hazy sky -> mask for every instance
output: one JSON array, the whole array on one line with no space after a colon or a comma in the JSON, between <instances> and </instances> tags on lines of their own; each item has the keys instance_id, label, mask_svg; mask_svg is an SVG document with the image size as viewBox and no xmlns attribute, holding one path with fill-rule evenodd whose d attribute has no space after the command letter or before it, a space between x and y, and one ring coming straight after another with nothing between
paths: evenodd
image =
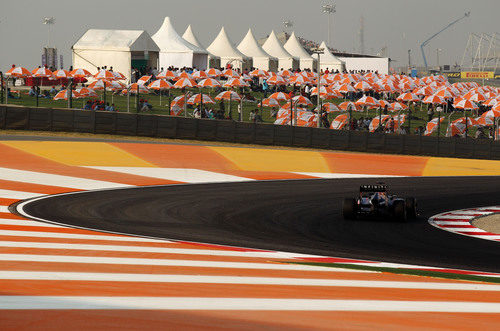
<instances>
[{"instance_id":1,"label":"hazy sky","mask_svg":"<svg viewBox=\"0 0 500 331\"><path fill-rule=\"evenodd\" d=\"M31 69L41 63L41 48L47 44L47 26L42 24L42 17L55 17L56 21L51 30L51 46L57 47L64 56L65 67L69 67L71 60L70 48L88 28L147 30L152 36L159 27L165 16L170 16L178 33L182 35L187 25L191 24L200 41L207 47L223 25L234 43L239 43L250 26L258 39L266 35L272 30L283 31L283 20L290 20L294 22L293 28L298 36L317 41L327 40L327 16L321 12L321 6L329 2L318 0L172 0L77 0L0 0L0 70L5 71L13 64L21 65ZM472 15L451 28L433 40L426 48L429 65L436 65L436 49L440 47L440 64L460 62L470 33L500 32L500 0L339 0L330 2L335 4L338 11L333 15L332 42L334 48L347 51L359 50L359 38L360 16L364 17L365 31L364 35L366 52L378 53L382 47L387 46L389 56L394 60L393 67L407 65L407 50L412 49L412 63L423 64L419 47L420 43L449 23L470 9Z\"/></svg>"}]
</instances>

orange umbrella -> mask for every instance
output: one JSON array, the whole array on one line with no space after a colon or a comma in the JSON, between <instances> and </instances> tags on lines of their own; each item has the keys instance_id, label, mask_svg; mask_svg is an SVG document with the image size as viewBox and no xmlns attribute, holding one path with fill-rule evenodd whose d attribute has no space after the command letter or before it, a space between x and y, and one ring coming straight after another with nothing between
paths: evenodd
<instances>
[{"instance_id":1,"label":"orange umbrella","mask_svg":"<svg viewBox=\"0 0 500 331\"><path fill-rule=\"evenodd\" d=\"M47 78L52 77L53 73L49 69L42 67L38 68L37 68L32 71L32 75L33 77L42 78Z\"/></svg>"},{"instance_id":2,"label":"orange umbrella","mask_svg":"<svg viewBox=\"0 0 500 331\"><path fill-rule=\"evenodd\" d=\"M293 104L308 106L314 105L313 104L308 98L301 95L299 95L294 97L293 96L292 101L295 103Z\"/></svg>"},{"instance_id":3,"label":"orange umbrella","mask_svg":"<svg viewBox=\"0 0 500 331\"><path fill-rule=\"evenodd\" d=\"M356 104L363 106L378 106L380 105L377 99L374 98L370 96L363 96L363 97L356 101Z\"/></svg>"},{"instance_id":4,"label":"orange umbrella","mask_svg":"<svg viewBox=\"0 0 500 331\"><path fill-rule=\"evenodd\" d=\"M206 73L211 77L218 77L222 75L222 72L219 70L215 68L211 68L206 71Z\"/></svg>"},{"instance_id":5,"label":"orange umbrella","mask_svg":"<svg viewBox=\"0 0 500 331\"><path fill-rule=\"evenodd\" d=\"M395 102L390 104L390 108L388 108L392 111L400 111L408 109L408 106L402 103L398 102Z\"/></svg>"},{"instance_id":6,"label":"orange umbrella","mask_svg":"<svg viewBox=\"0 0 500 331\"><path fill-rule=\"evenodd\" d=\"M267 99L263 99L261 103L258 104L259 107L263 106L264 107L280 107L280 106L279 102L275 99L265 98Z\"/></svg>"},{"instance_id":7,"label":"orange umbrella","mask_svg":"<svg viewBox=\"0 0 500 331\"><path fill-rule=\"evenodd\" d=\"M422 102L424 103L433 104L444 104L447 102L441 97L436 95L432 95L424 98Z\"/></svg>"},{"instance_id":8,"label":"orange umbrella","mask_svg":"<svg viewBox=\"0 0 500 331\"><path fill-rule=\"evenodd\" d=\"M309 84L312 82L308 79L310 78L305 77L302 75L298 75L290 78L289 83L291 85L304 85Z\"/></svg>"},{"instance_id":9,"label":"orange umbrella","mask_svg":"<svg viewBox=\"0 0 500 331\"><path fill-rule=\"evenodd\" d=\"M335 90L339 91L341 93L355 92L356 91L352 85L348 84L343 84L336 89Z\"/></svg>"},{"instance_id":10,"label":"orange umbrella","mask_svg":"<svg viewBox=\"0 0 500 331\"><path fill-rule=\"evenodd\" d=\"M202 80L197 84L199 88L200 87L207 87L214 88L222 85L215 79L213 78L207 78Z\"/></svg>"},{"instance_id":11,"label":"orange umbrella","mask_svg":"<svg viewBox=\"0 0 500 331\"><path fill-rule=\"evenodd\" d=\"M286 101L290 99L290 96L288 94L281 92L276 92L272 94L267 98L272 99L274 99L278 101Z\"/></svg>"},{"instance_id":12,"label":"orange umbrella","mask_svg":"<svg viewBox=\"0 0 500 331\"><path fill-rule=\"evenodd\" d=\"M148 76L146 75L141 77L140 77L137 82L137 83L141 85L145 85L151 80L152 76Z\"/></svg>"},{"instance_id":13,"label":"orange umbrella","mask_svg":"<svg viewBox=\"0 0 500 331\"><path fill-rule=\"evenodd\" d=\"M65 89L60 91L54 96L53 100L67 100L68 98L68 91ZM74 99L82 97L79 93L73 90L72 91L72 98L74 98Z\"/></svg>"},{"instance_id":14,"label":"orange umbrella","mask_svg":"<svg viewBox=\"0 0 500 331\"><path fill-rule=\"evenodd\" d=\"M171 88L173 86L168 81L161 79L157 79L149 84L148 87L149 89L158 90L166 90Z\"/></svg>"},{"instance_id":15,"label":"orange umbrella","mask_svg":"<svg viewBox=\"0 0 500 331\"><path fill-rule=\"evenodd\" d=\"M282 76L276 75L268 79L267 78L267 83L271 85L286 85L287 83L285 79Z\"/></svg>"},{"instance_id":16,"label":"orange umbrella","mask_svg":"<svg viewBox=\"0 0 500 331\"><path fill-rule=\"evenodd\" d=\"M111 85L111 81L106 80L102 79L98 79L100 80L95 81L89 85L88 84L88 88L90 88L94 90L102 90L106 87L112 86Z\"/></svg>"},{"instance_id":17,"label":"orange umbrella","mask_svg":"<svg viewBox=\"0 0 500 331\"><path fill-rule=\"evenodd\" d=\"M343 110L344 111L352 110L354 111L358 111L362 109L362 107L353 102L343 102L338 105L339 109Z\"/></svg>"},{"instance_id":18,"label":"orange umbrella","mask_svg":"<svg viewBox=\"0 0 500 331\"><path fill-rule=\"evenodd\" d=\"M342 111L338 108L338 106L333 103L325 103L321 105L323 112L330 113ZM319 109L317 108L314 110L318 111Z\"/></svg>"},{"instance_id":19,"label":"orange umbrella","mask_svg":"<svg viewBox=\"0 0 500 331\"><path fill-rule=\"evenodd\" d=\"M20 67L12 67L12 68L8 70L5 74L7 76L9 76L17 78L23 78L31 76L31 73L26 68Z\"/></svg>"},{"instance_id":20,"label":"orange umbrella","mask_svg":"<svg viewBox=\"0 0 500 331\"><path fill-rule=\"evenodd\" d=\"M75 78L84 78L92 76L92 74L88 71L84 69L75 69L70 72L70 75Z\"/></svg>"},{"instance_id":21,"label":"orange umbrella","mask_svg":"<svg viewBox=\"0 0 500 331\"><path fill-rule=\"evenodd\" d=\"M226 83L223 84L224 87L237 87L248 86L250 85L243 80L239 78L231 78L233 79L229 79Z\"/></svg>"},{"instance_id":22,"label":"orange umbrella","mask_svg":"<svg viewBox=\"0 0 500 331\"><path fill-rule=\"evenodd\" d=\"M80 96L85 97L98 97L97 93L92 89L90 88L83 87L81 88L76 90L76 91Z\"/></svg>"},{"instance_id":23,"label":"orange umbrella","mask_svg":"<svg viewBox=\"0 0 500 331\"><path fill-rule=\"evenodd\" d=\"M62 70L57 70L53 72L53 77L57 79L63 78L67 78L71 77L70 72L66 70L60 69Z\"/></svg>"},{"instance_id":24,"label":"orange umbrella","mask_svg":"<svg viewBox=\"0 0 500 331\"><path fill-rule=\"evenodd\" d=\"M349 115L347 114L340 114L342 115L338 115L331 123L330 128L336 130L340 130L344 128L348 123Z\"/></svg>"},{"instance_id":25,"label":"orange umbrella","mask_svg":"<svg viewBox=\"0 0 500 331\"><path fill-rule=\"evenodd\" d=\"M369 83L365 81L360 81L354 85L354 88L358 90L363 91L373 90L373 86Z\"/></svg>"},{"instance_id":26,"label":"orange umbrella","mask_svg":"<svg viewBox=\"0 0 500 331\"><path fill-rule=\"evenodd\" d=\"M167 70L168 71L163 71L157 75L157 78L160 79L167 79L172 80L176 78L177 76L173 71Z\"/></svg>"},{"instance_id":27,"label":"orange umbrella","mask_svg":"<svg viewBox=\"0 0 500 331\"><path fill-rule=\"evenodd\" d=\"M476 102L483 102L487 100L486 96L484 94L480 93L475 93L470 96L465 98L468 100Z\"/></svg>"},{"instance_id":28,"label":"orange umbrella","mask_svg":"<svg viewBox=\"0 0 500 331\"><path fill-rule=\"evenodd\" d=\"M439 117L441 118L435 118L428 122L426 126L426 129L424 133L424 136L429 136L433 134L437 129L439 125L437 124L444 121L444 117Z\"/></svg>"},{"instance_id":29,"label":"orange umbrella","mask_svg":"<svg viewBox=\"0 0 500 331\"><path fill-rule=\"evenodd\" d=\"M453 105L455 108L467 110L474 110L480 108L472 101L470 101L466 99L463 99L459 101L454 103Z\"/></svg>"},{"instance_id":30,"label":"orange umbrella","mask_svg":"<svg viewBox=\"0 0 500 331\"><path fill-rule=\"evenodd\" d=\"M115 78L113 79L116 80L125 80L126 78L122 73L115 71L112 72Z\"/></svg>"},{"instance_id":31,"label":"orange umbrella","mask_svg":"<svg viewBox=\"0 0 500 331\"><path fill-rule=\"evenodd\" d=\"M284 77L290 77L294 74L289 70L285 70L281 71L277 74Z\"/></svg>"},{"instance_id":32,"label":"orange umbrella","mask_svg":"<svg viewBox=\"0 0 500 331\"><path fill-rule=\"evenodd\" d=\"M185 95L181 95L179 96L178 96L171 101L171 107L177 106L183 108L186 100L186 96Z\"/></svg>"},{"instance_id":33,"label":"orange umbrella","mask_svg":"<svg viewBox=\"0 0 500 331\"><path fill-rule=\"evenodd\" d=\"M250 76L257 77L266 77L270 74L267 71L259 69L256 69L250 72Z\"/></svg>"},{"instance_id":34,"label":"orange umbrella","mask_svg":"<svg viewBox=\"0 0 500 331\"><path fill-rule=\"evenodd\" d=\"M190 74L185 71L182 71L177 77L176 79L186 78L187 79L191 79L191 80L195 78Z\"/></svg>"},{"instance_id":35,"label":"orange umbrella","mask_svg":"<svg viewBox=\"0 0 500 331\"><path fill-rule=\"evenodd\" d=\"M192 78L197 79L205 79L209 77L209 75L204 71L203 71L199 70L201 71L197 71L192 74Z\"/></svg>"},{"instance_id":36,"label":"orange umbrella","mask_svg":"<svg viewBox=\"0 0 500 331\"><path fill-rule=\"evenodd\" d=\"M215 102L209 95L205 94L195 94L188 99L187 103L192 105L195 104L203 103L204 104L215 104Z\"/></svg>"},{"instance_id":37,"label":"orange umbrella","mask_svg":"<svg viewBox=\"0 0 500 331\"><path fill-rule=\"evenodd\" d=\"M222 75L227 77L230 78L239 78L240 76L240 74L236 71L232 69L227 69L222 72Z\"/></svg>"},{"instance_id":38,"label":"orange umbrella","mask_svg":"<svg viewBox=\"0 0 500 331\"><path fill-rule=\"evenodd\" d=\"M173 86L173 88L189 88L196 87L197 85L197 84L193 79L185 78L180 78Z\"/></svg>"},{"instance_id":39,"label":"orange umbrella","mask_svg":"<svg viewBox=\"0 0 500 331\"><path fill-rule=\"evenodd\" d=\"M217 100L226 100L237 101L241 101L241 98L236 92L232 91L225 91L220 93L214 98Z\"/></svg>"},{"instance_id":40,"label":"orange umbrella","mask_svg":"<svg viewBox=\"0 0 500 331\"><path fill-rule=\"evenodd\" d=\"M402 101L408 102L413 101L420 101L420 99L416 94L410 93L401 93L397 98L397 100Z\"/></svg>"},{"instance_id":41,"label":"orange umbrella","mask_svg":"<svg viewBox=\"0 0 500 331\"><path fill-rule=\"evenodd\" d=\"M114 76L113 72L104 69L100 69L93 77L96 79L101 79L112 80L116 79L115 74Z\"/></svg>"},{"instance_id":42,"label":"orange umbrella","mask_svg":"<svg viewBox=\"0 0 500 331\"><path fill-rule=\"evenodd\" d=\"M382 125L383 126L386 121L387 121L392 117L389 115L381 115L380 117L378 116L373 118L369 125L369 131L373 133L374 132L377 130L380 125ZM381 118L381 122L380 124L380 120Z\"/></svg>"},{"instance_id":43,"label":"orange umbrella","mask_svg":"<svg viewBox=\"0 0 500 331\"><path fill-rule=\"evenodd\" d=\"M138 83L133 83L128 86L128 91L129 89L130 93L137 93L137 91L140 93L150 93L144 85L136 84ZM127 92L127 90L124 91Z\"/></svg>"}]
</instances>

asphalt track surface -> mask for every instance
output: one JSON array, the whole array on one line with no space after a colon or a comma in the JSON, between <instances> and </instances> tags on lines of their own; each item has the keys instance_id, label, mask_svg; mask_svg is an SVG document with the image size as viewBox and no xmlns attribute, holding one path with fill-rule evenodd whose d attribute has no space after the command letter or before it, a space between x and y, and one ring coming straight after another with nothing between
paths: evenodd
<instances>
[{"instance_id":1,"label":"asphalt track surface","mask_svg":"<svg viewBox=\"0 0 500 331\"><path fill-rule=\"evenodd\" d=\"M357 179L270 181L232 183L161 186L87 192L53 197L31 202L25 206L24 211L33 216L74 226L171 239L183 240L340 257L368 259L379 261L496 272L500 272L500 243L455 234L435 228L426 222L429 217L442 212L465 208L498 205L500 198L500 179L496 177L414 177L384 179L393 193L405 196L413 196L418 199L420 212L418 219L402 223L392 220L343 220L341 213L342 198L356 195L360 184L371 184L377 180Z\"/></svg>"}]
</instances>

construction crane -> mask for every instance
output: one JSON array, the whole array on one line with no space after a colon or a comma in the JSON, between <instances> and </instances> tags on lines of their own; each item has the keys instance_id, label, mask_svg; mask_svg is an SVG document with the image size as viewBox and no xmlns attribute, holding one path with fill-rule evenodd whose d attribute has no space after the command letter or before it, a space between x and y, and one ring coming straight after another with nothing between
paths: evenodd
<instances>
[{"instance_id":1,"label":"construction crane","mask_svg":"<svg viewBox=\"0 0 500 331\"><path fill-rule=\"evenodd\" d=\"M470 11L468 11L461 17L455 20L433 35L423 42L420 46L425 67L427 70L428 66L424 50L424 46L425 46L434 38L441 33L460 21L470 16Z\"/></svg>"}]
</instances>

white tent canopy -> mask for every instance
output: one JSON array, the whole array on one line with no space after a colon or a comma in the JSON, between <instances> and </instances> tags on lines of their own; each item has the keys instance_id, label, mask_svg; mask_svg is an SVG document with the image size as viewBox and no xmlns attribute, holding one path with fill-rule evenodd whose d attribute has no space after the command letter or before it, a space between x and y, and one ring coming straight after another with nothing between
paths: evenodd
<instances>
[{"instance_id":1,"label":"white tent canopy","mask_svg":"<svg viewBox=\"0 0 500 331\"><path fill-rule=\"evenodd\" d=\"M253 34L251 29L249 29L246 35L237 47L238 50L247 56L253 58L253 67L256 68L268 71L277 71L278 67L278 59L269 55L269 54L265 52L259 44Z\"/></svg>"},{"instance_id":2,"label":"white tent canopy","mask_svg":"<svg viewBox=\"0 0 500 331\"><path fill-rule=\"evenodd\" d=\"M156 42L160 49L160 67L166 68L170 66L179 67L195 67L201 70L205 70L207 66L208 56L208 52L204 49L190 43L181 37L175 30L169 17L165 17L163 24L159 29L151 38Z\"/></svg>"},{"instance_id":3,"label":"white tent canopy","mask_svg":"<svg viewBox=\"0 0 500 331\"><path fill-rule=\"evenodd\" d=\"M224 27L222 27L218 35L207 49L211 53L221 58L221 66L225 66L230 63L234 68L245 69L250 69L252 66L252 59L246 56L233 46L234 45L229 38L226 33Z\"/></svg>"},{"instance_id":4,"label":"white tent canopy","mask_svg":"<svg viewBox=\"0 0 500 331\"><path fill-rule=\"evenodd\" d=\"M196 46L202 49L206 50L200 42L194 33L190 24L187 28L186 30L182 36L183 39ZM221 67L220 66L220 57L214 55L207 51L208 55L208 67L215 68Z\"/></svg>"},{"instance_id":5,"label":"white tent canopy","mask_svg":"<svg viewBox=\"0 0 500 331\"><path fill-rule=\"evenodd\" d=\"M315 60L302 46L299 41L294 32L293 31L288 40L283 47L291 54L296 57L300 58L300 70L309 69L313 69Z\"/></svg>"},{"instance_id":6,"label":"white tent canopy","mask_svg":"<svg viewBox=\"0 0 500 331\"><path fill-rule=\"evenodd\" d=\"M98 67L113 67L113 71L118 71L125 75L129 80L131 76L131 69L133 61L140 61L144 65L153 67L157 66L159 48L146 31L140 30L117 30L89 29L72 47L72 53L73 67L85 69L91 72L96 72Z\"/></svg>"},{"instance_id":7,"label":"white tent canopy","mask_svg":"<svg viewBox=\"0 0 500 331\"><path fill-rule=\"evenodd\" d=\"M324 41L323 41L320 46L319 48L323 48L324 49L324 53L320 55L320 70L324 70L328 69L330 72L333 71L337 70L342 73L345 69L345 62L341 60L334 55L329 51L328 47ZM313 59L314 57L317 62L318 55L317 54L313 54Z\"/></svg>"},{"instance_id":8,"label":"white tent canopy","mask_svg":"<svg viewBox=\"0 0 500 331\"><path fill-rule=\"evenodd\" d=\"M293 56L286 50L283 47L277 38L275 32L271 30L271 33L262 47L264 51L265 51L270 55L274 57L278 58L278 64L280 69L290 69L294 70L298 69L299 65L299 60Z\"/></svg>"}]
</instances>

